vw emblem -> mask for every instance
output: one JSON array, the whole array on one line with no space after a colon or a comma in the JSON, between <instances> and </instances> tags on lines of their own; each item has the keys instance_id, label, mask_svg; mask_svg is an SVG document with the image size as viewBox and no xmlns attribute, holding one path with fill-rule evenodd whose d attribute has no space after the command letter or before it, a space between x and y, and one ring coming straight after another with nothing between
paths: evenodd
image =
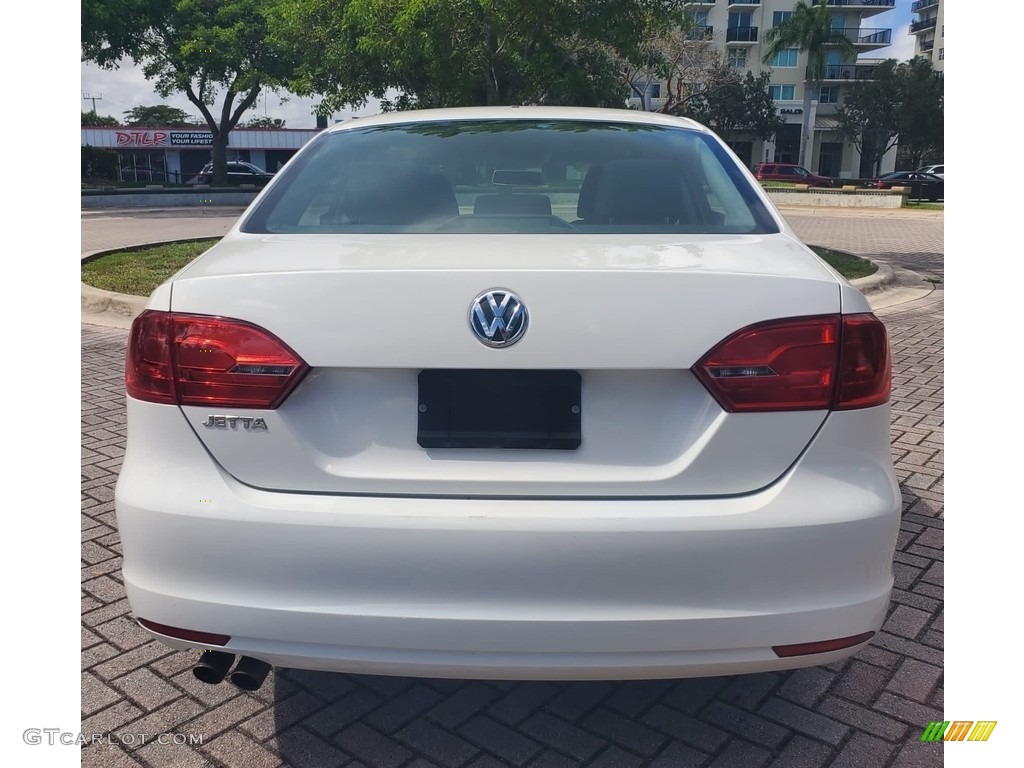
<instances>
[{"instance_id":1,"label":"vw emblem","mask_svg":"<svg viewBox=\"0 0 1024 768\"><path fill-rule=\"evenodd\" d=\"M526 307L517 295L504 289L493 289L480 294L472 303L469 315L470 326L477 337L483 344L494 348L511 346L520 340L527 330L529 317Z\"/></svg>"}]
</instances>

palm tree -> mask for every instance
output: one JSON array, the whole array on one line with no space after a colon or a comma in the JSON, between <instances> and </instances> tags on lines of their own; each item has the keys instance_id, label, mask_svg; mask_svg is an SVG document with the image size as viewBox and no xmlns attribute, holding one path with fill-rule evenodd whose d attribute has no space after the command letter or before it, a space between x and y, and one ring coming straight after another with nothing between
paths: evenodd
<instances>
[{"instance_id":1,"label":"palm tree","mask_svg":"<svg viewBox=\"0 0 1024 768\"><path fill-rule=\"evenodd\" d=\"M810 119L812 92L819 86L826 74L828 49L834 47L841 51L844 59L855 55L857 50L841 29L832 29L832 15L825 0L820 0L819 4L810 6L803 0L799 0L789 18L778 26L768 29L764 35L764 41L769 45L762 61L767 63L785 48L797 48L799 52L807 54L807 64L804 83L803 118L800 145L799 164L807 168L806 149L811 130Z\"/></svg>"}]
</instances>

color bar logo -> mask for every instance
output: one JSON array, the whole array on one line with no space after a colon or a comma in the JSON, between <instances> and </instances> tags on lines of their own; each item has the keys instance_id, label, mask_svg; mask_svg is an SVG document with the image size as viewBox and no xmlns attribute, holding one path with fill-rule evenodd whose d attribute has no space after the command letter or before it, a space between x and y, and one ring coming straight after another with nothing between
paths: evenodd
<instances>
[{"instance_id":1,"label":"color bar logo","mask_svg":"<svg viewBox=\"0 0 1024 768\"><path fill-rule=\"evenodd\" d=\"M996 726L997 721L933 721L925 728L921 738L921 742L958 741L987 741Z\"/></svg>"}]
</instances>

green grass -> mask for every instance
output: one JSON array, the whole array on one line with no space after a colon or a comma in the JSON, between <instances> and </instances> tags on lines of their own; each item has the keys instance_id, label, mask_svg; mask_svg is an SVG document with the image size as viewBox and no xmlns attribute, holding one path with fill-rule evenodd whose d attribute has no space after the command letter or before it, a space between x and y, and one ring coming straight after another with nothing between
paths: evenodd
<instances>
[{"instance_id":1,"label":"green grass","mask_svg":"<svg viewBox=\"0 0 1024 768\"><path fill-rule=\"evenodd\" d=\"M877 271L877 266L869 261L847 253L819 246L809 246L812 250L848 280L869 276Z\"/></svg>"},{"instance_id":2,"label":"green grass","mask_svg":"<svg viewBox=\"0 0 1024 768\"><path fill-rule=\"evenodd\" d=\"M927 210L944 210L944 203L932 202L910 202L908 201L905 207L908 209Z\"/></svg>"},{"instance_id":3,"label":"green grass","mask_svg":"<svg viewBox=\"0 0 1024 768\"><path fill-rule=\"evenodd\" d=\"M217 242L219 237L188 242L178 242L111 253L82 264L81 280L86 284L106 290L124 294L147 296L159 285Z\"/></svg>"}]
</instances>

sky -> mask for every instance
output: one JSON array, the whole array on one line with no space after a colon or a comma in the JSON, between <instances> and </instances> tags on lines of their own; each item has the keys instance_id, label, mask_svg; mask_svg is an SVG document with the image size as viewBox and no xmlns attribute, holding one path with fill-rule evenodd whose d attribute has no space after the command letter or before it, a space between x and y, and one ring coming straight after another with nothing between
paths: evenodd
<instances>
[{"instance_id":1,"label":"sky","mask_svg":"<svg viewBox=\"0 0 1024 768\"><path fill-rule=\"evenodd\" d=\"M174 94L166 98L160 97L145 78L140 68L133 65L131 61L124 61L117 70L104 70L90 63L81 64L81 94L103 95L95 102L97 113L123 119L124 112L137 106L164 104L182 109L191 115L199 117L199 112L184 95ZM904 60L911 58L914 52L914 38L909 35L909 26L912 16L910 9L912 0L897 0L895 9L866 19L864 27L892 28L892 46L867 53L864 58L893 58ZM315 119L312 114L316 100L283 93L279 95L271 93L261 96L256 105L243 116L242 121L259 116L284 119L288 128L315 128ZM363 116L379 112L379 102L373 101L362 108L338 113L332 117L335 121L354 115ZM83 97L82 111L90 111L93 102Z\"/></svg>"},{"instance_id":2,"label":"sky","mask_svg":"<svg viewBox=\"0 0 1024 768\"><path fill-rule=\"evenodd\" d=\"M200 111L182 94L173 94L165 98L156 93L151 82L144 77L142 69L129 61L122 61L120 67L114 70L104 70L91 63L82 63L81 68L82 111L91 111L93 102L86 95L103 95L96 102L96 112L101 115L111 115L123 121L125 112L137 106L163 104L182 109L190 115L200 118ZM316 103L315 99L303 98L287 93L263 93L253 107L242 116L241 123L258 116L284 119L286 128L315 128L313 109ZM362 109L337 113L333 119L340 120L353 115L365 115L378 113L378 103L374 101Z\"/></svg>"},{"instance_id":3,"label":"sky","mask_svg":"<svg viewBox=\"0 0 1024 768\"><path fill-rule=\"evenodd\" d=\"M913 15L911 11L912 0L896 0L895 8L864 20L863 27L892 28L892 43L889 47L868 53L863 58L893 58L902 61L912 58L914 54L915 38L909 34L909 28Z\"/></svg>"}]
</instances>

